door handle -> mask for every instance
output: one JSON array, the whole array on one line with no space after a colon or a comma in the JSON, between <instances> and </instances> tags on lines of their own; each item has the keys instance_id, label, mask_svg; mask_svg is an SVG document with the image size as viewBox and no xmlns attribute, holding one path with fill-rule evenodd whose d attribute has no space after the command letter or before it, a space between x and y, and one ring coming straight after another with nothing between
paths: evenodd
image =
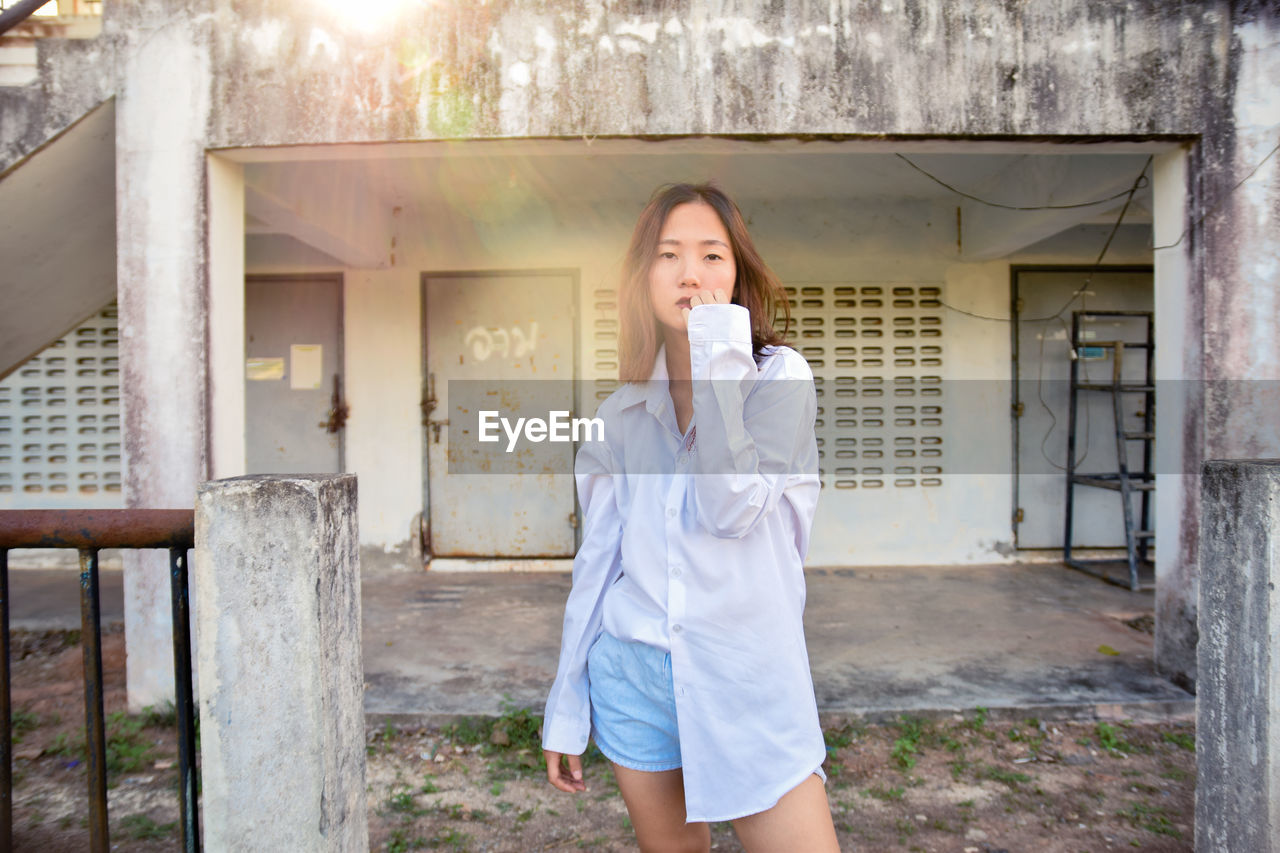
<instances>
[{"instance_id":1,"label":"door handle","mask_svg":"<svg viewBox=\"0 0 1280 853\"><path fill-rule=\"evenodd\" d=\"M438 402L435 393L435 383L433 371L427 375L426 395L420 404L424 420L423 421L424 425L431 424L430 415L437 406Z\"/></svg>"},{"instance_id":2,"label":"door handle","mask_svg":"<svg viewBox=\"0 0 1280 853\"><path fill-rule=\"evenodd\" d=\"M448 419L428 419L426 423L429 425L433 433L433 443L439 444L440 439L440 430L442 426L448 425Z\"/></svg>"}]
</instances>

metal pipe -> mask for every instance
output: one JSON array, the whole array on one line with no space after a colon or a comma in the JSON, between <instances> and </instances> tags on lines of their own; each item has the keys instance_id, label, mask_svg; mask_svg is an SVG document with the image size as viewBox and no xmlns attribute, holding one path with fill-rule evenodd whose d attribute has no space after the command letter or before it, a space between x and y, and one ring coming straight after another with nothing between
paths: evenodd
<instances>
[{"instance_id":1,"label":"metal pipe","mask_svg":"<svg viewBox=\"0 0 1280 853\"><path fill-rule=\"evenodd\" d=\"M12 848L12 721L10 659L8 564L8 550L0 547L0 646L0 722L0 811L0 847L7 850Z\"/></svg>"},{"instance_id":2,"label":"metal pipe","mask_svg":"<svg viewBox=\"0 0 1280 853\"><path fill-rule=\"evenodd\" d=\"M85 682L87 766L89 810L90 850L94 853L108 853L109 847L106 774L106 743L101 646L98 553L94 548L80 549L82 636Z\"/></svg>"},{"instance_id":3,"label":"metal pipe","mask_svg":"<svg viewBox=\"0 0 1280 853\"><path fill-rule=\"evenodd\" d=\"M49 0L22 0L0 13L0 35L19 25L45 4Z\"/></svg>"},{"instance_id":4,"label":"metal pipe","mask_svg":"<svg viewBox=\"0 0 1280 853\"><path fill-rule=\"evenodd\" d=\"M0 548L71 548L78 549L129 548L194 548L194 510L178 510L126 509L121 510L0 510Z\"/></svg>"},{"instance_id":5,"label":"metal pipe","mask_svg":"<svg viewBox=\"0 0 1280 853\"><path fill-rule=\"evenodd\" d=\"M177 723L178 729L180 833L181 849L187 853L196 853L199 849L198 810L195 758L196 752L195 705L193 699L191 656L188 561L186 549L175 548L170 550L171 591Z\"/></svg>"}]
</instances>

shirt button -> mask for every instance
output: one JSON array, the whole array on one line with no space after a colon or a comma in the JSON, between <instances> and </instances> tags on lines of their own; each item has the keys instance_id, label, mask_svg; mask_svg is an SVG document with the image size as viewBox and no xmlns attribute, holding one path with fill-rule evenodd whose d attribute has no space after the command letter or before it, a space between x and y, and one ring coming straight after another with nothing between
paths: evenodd
<instances>
[{"instance_id":1,"label":"shirt button","mask_svg":"<svg viewBox=\"0 0 1280 853\"><path fill-rule=\"evenodd\" d=\"M677 633L679 633L682 631L682 627L679 623L672 626L672 630Z\"/></svg>"},{"instance_id":2,"label":"shirt button","mask_svg":"<svg viewBox=\"0 0 1280 853\"><path fill-rule=\"evenodd\" d=\"M674 518L677 514L675 508L669 508L667 511L667 516L670 518Z\"/></svg>"},{"instance_id":3,"label":"shirt button","mask_svg":"<svg viewBox=\"0 0 1280 853\"><path fill-rule=\"evenodd\" d=\"M680 687L676 689L676 695L682 697L685 695L685 688Z\"/></svg>"},{"instance_id":4,"label":"shirt button","mask_svg":"<svg viewBox=\"0 0 1280 853\"><path fill-rule=\"evenodd\" d=\"M670 573L672 578L679 578L681 574L681 569L677 566L672 568Z\"/></svg>"},{"instance_id":5,"label":"shirt button","mask_svg":"<svg viewBox=\"0 0 1280 853\"><path fill-rule=\"evenodd\" d=\"M682 455L678 458L677 463L680 467L686 465L688 461L687 457Z\"/></svg>"}]
</instances>

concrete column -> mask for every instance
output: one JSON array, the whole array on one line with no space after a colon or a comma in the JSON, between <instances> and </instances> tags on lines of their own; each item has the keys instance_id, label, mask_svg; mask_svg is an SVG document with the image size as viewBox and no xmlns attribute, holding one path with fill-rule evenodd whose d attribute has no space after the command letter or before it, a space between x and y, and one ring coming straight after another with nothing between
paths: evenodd
<instances>
[{"instance_id":1,"label":"concrete column","mask_svg":"<svg viewBox=\"0 0 1280 853\"><path fill-rule=\"evenodd\" d=\"M178 12L159 20L152 3L112 3L108 37L118 40L120 83L116 101L116 249L125 499L127 507L190 509L197 484L206 478L206 273L204 133L210 116L210 23L199 16ZM125 618L129 707L134 710L174 699L167 557L161 552L128 551L124 556Z\"/></svg>"},{"instance_id":2,"label":"concrete column","mask_svg":"<svg viewBox=\"0 0 1280 853\"><path fill-rule=\"evenodd\" d=\"M1154 290L1157 388L1155 524L1155 630L1154 661L1157 671L1188 691L1195 692L1197 641L1197 587L1199 499L1199 478L1194 475L1203 460L1204 438L1202 391L1203 300L1197 290L1193 242L1184 236L1191 227L1188 150L1180 148L1157 155L1153 163L1153 245L1164 247L1154 252Z\"/></svg>"},{"instance_id":3,"label":"concrete column","mask_svg":"<svg viewBox=\"0 0 1280 853\"><path fill-rule=\"evenodd\" d=\"M1200 565L1197 724L1198 773L1195 822L1197 851L1280 851L1280 594L1275 587L1280 580L1280 460L1207 461L1203 473Z\"/></svg>"},{"instance_id":4,"label":"concrete column","mask_svg":"<svg viewBox=\"0 0 1280 853\"><path fill-rule=\"evenodd\" d=\"M250 476L204 483L196 499L196 549L193 574L202 753L204 845L207 850L367 851L360 586L355 475Z\"/></svg>"},{"instance_id":5,"label":"concrete column","mask_svg":"<svg viewBox=\"0 0 1280 853\"><path fill-rule=\"evenodd\" d=\"M245 303L245 236L244 169L242 164L209 153L206 158L208 190L208 288L209 462L210 478L219 479L246 474Z\"/></svg>"}]
</instances>

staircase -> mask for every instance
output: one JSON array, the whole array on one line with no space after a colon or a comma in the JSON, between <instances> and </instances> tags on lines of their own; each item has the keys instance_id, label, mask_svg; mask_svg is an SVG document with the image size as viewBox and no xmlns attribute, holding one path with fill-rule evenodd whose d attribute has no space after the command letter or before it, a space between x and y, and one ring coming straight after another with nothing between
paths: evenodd
<instances>
[{"instance_id":1,"label":"staircase","mask_svg":"<svg viewBox=\"0 0 1280 853\"><path fill-rule=\"evenodd\" d=\"M33 15L0 36L0 211L6 220L0 228L0 256L5 259L0 276L0 378L115 299L115 65L112 39L101 37L100 4L76 0L56 0L58 15ZM4 0L2 7L18 6L11 0Z\"/></svg>"}]
</instances>

